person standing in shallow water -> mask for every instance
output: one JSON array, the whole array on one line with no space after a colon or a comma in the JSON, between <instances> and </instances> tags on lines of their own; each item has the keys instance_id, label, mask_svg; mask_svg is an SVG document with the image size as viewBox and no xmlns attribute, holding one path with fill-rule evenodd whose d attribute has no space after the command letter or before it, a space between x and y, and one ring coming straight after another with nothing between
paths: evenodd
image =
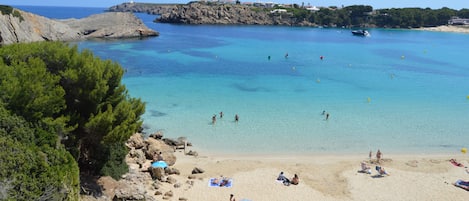
<instances>
[{"instance_id":1,"label":"person standing in shallow water","mask_svg":"<svg viewBox=\"0 0 469 201\"><path fill-rule=\"evenodd\" d=\"M239 121L239 117L237 113L235 116L235 122L238 122Z\"/></svg>"},{"instance_id":2,"label":"person standing in shallow water","mask_svg":"<svg viewBox=\"0 0 469 201\"><path fill-rule=\"evenodd\" d=\"M216 115L213 115L212 118L212 124L215 125L216 123Z\"/></svg>"},{"instance_id":3,"label":"person standing in shallow water","mask_svg":"<svg viewBox=\"0 0 469 201\"><path fill-rule=\"evenodd\" d=\"M377 163L381 163L380 162L382 155L381 151L378 149L376 154L377 162Z\"/></svg>"},{"instance_id":4,"label":"person standing in shallow water","mask_svg":"<svg viewBox=\"0 0 469 201\"><path fill-rule=\"evenodd\" d=\"M328 120L330 115L329 113L326 113L326 118L324 119Z\"/></svg>"},{"instance_id":5,"label":"person standing in shallow water","mask_svg":"<svg viewBox=\"0 0 469 201\"><path fill-rule=\"evenodd\" d=\"M218 114L220 115L220 120L223 116L223 112L222 111Z\"/></svg>"}]
</instances>

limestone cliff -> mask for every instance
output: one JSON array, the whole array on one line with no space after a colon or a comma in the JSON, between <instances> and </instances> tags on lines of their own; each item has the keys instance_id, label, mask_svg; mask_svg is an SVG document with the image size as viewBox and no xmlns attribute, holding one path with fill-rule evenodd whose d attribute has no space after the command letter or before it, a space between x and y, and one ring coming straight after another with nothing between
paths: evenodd
<instances>
[{"instance_id":1,"label":"limestone cliff","mask_svg":"<svg viewBox=\"0 0 469 201\"><path fill-rule=\"evenodd\" d=\"M132 37L157 36L158 32L152 30L145 26L140 19L131 13L106 13L94 15L81 19L55 20L20 10L14 9L17 15L9 14L4 14L0 15L0 45L6 44L41 41L69 41L86 39L91 38L123 38Z\"/></svg>"}]
</instances>

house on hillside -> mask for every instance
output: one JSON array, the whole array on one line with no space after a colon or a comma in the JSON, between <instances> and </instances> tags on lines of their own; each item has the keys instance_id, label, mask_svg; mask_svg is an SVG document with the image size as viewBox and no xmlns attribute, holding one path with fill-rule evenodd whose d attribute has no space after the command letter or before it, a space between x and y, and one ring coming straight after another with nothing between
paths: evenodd
<instances>
[{"instance_id":1,"label":"house on hillside","mask_svg":"<svg viewBox=\"0 0 469 201\"><path fill-rule=\"evenodd\" d=\"M276 13L287 13L287 10L285 9L275 9L269 12L273 14Z\"/></svg>"},{"instance_id":2,"label":"house on hillside","mask_svg":"<svg viewBox=\"0 0 469 201\"><path fill-rule=\"evenodd\" d=\"M452 18L448 21L449 26L450 25L469 25L469 19L465 19L457 17L454 17Z\"/></svg>"}]
</instances>

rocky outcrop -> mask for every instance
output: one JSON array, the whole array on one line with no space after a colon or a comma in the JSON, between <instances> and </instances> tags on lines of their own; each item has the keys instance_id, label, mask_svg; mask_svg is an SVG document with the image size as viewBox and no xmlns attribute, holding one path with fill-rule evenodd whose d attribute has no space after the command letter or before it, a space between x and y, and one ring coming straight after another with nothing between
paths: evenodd
<instances>
[{"instance_id":1,"label":"rocky outcrop","mask_svg":"<svg viewBox=\"0 0 469 201\"><path fill-rule=\"evenodd\" d=\"M85 18L79 19L74 19L61 21L71 27L72 29L77 30L81 33L84 38L123 38L136 37L153 36L157 36L158 32L153 31L146 27L143 22L132 13L126 12L107 12L109 13L96 14Z\"/></svg>"},{"instance_id":2,"label":"rocky outcrop","mask_svg":"<svg viewBox=\"0 0 469 201\"><path fill-rule=\"evenodd\" d=\"M174 10L177 10L177 5L181 5L179 4L159 4L139 3L124 3L122 4L113 6L108 9L108 11L113 12L129 12L142 13L146 13L154 15L165 14L163 13L168 13Z\"/></svg>"},{"instance_id":3,"label":"rocky outcrop","mask_svg":"<svg viewBox=\"0 0 469 201\"><path fill-rule=\"evenodd\" d=\"M9 14L0 15L0 44L23 43L41 41L69 41L86 39L91 38L125 38L134 37L157 36L158 32L152 30L145 26L141 20L131 13L106 13L94 15L81 19L55 20L51 19L31 13L15 9L15 12L19 13L20 17Z\"/></svg>"},{"instance_id":4,"label":"rocky outcrop","mask_svg":"<svg viewBox=\"0 0 469 201\"><path fill-rule=\"evenodd\" d=\"M0 44L7 44L24 42L47 41L64 41L77 40L82 37L78 31L71 28L66 24L53 20L37 15L30 13L18 10L22 17L21 18L13 16L12 14L4 15L0 15L0 34L2 39L0 42Z\"/></svg>"},{"instance_id":5,"label":"rocky outcrop","mask_svg":"<svg viewBox=\"0 0 469 201\"><path fill-rule=\"evenodd\" d=\"M145 13L161 15L156 20L157 22L183 24L221 24L225 25L229 24L244 25L275 25L298 26L316 26L308 21L295 19L291 13L273 13L258 7L250 6L246 5L226 4L196 2L192 2L188 4L154 4L132 3L126 3L109 8L109 11L145 12Z\"/></svg>"},{"instance_id":6,"label":"rocky outcrop","mask_svg":"<svg viewBox=\"0 0 469 201\"><path fill-rule=\"evenodd\" d=\"M163 14L156 20L160 22L187 24L258 24L262 25L275 24L283 24L286 22L282 20L282 15L276 16L269 16L267 12L254 10L250 7L241 5L215 4L216 5L197 3L192 3L185 5L178 5L176 10L172 10L171 12Z\"/></svg>"}]
</instances>

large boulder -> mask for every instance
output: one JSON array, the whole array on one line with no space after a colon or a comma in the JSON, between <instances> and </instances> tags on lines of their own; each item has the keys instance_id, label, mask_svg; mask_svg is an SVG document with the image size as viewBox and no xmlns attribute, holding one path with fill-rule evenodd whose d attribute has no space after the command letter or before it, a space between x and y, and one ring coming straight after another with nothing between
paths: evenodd
<instances>
[{"instance_id":1,"label":"large boulder","mask_svg":"<svg viewBox=\"0 0 469 201\"><path fill-rule=\"evenodd\" d=\"M160 151L164 161L170 166L174 165L176 161L176 158L174 154L174 149L173 147L168 145L162 141L154 139L155 138L149 138L146 140L147 146L145 150L145 152L148 160L149 159L153 159L155 154L159 154Z\"/></svg>"},{"instance_id":2,"label":"large boulder","mask_svg":"<svg viewBox=\"0 0 469 201\"><path fill-rule=\"evenodd\" d=\"M129 138L127 142L127 146L132 147L134 147L136 149L140 149L146 146L144 139L142 134L138 133L135 133Z\"/></svg>"},{"instance_id":3,"label":"large boulder","mask_svg":"<svg viewBox=\"0 0 469 201\"><path fill-rule=\"evenodd\" d=\"M114 189L114 194L113 201L144 201L151 200L152 197L146 189L145 185L146 181L151 180L150 175L147 174L140 171L130 171L130 172L122 176L122 179L118 181L117 185Z\"/></svg>"}]
</instances>

